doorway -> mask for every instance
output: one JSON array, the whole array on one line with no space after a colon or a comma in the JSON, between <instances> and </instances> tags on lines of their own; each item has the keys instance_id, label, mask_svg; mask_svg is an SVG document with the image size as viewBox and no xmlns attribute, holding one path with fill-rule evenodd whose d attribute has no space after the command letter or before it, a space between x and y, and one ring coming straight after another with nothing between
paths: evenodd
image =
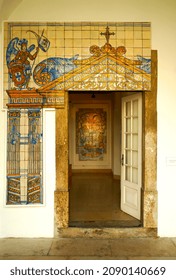
<instances>
[{"instance_id":1,"label":"doorway","mask_svg":"<svg viewBox=\"0 0 176 280\"><path fill-rule=\"evenodd\" d=\"M129 152L131 163L130 167L132 174L135 173L137 165L136 158L136 154L141 146L136 150L136 141L140 142L139 139L136 140L138 130L136 127L137 123L142 124L142 113L140 116L136 115L140 110L136 109L136 100L137 94L118 92L74 93L69 93L69 160L70 164L69 195L69 226L72 227L130 227L141 227L141 215L136 216L124 207L128 206L136 207L136 192L134 191L134 182L130 182L130 177L123 178L123 174L129 174ZM78 124L79 110L81 110L81 116L90 115L94 113L98 116L98 109L104 109L107 123L105 131L106 136L104 140L104 155L101 154L101 150L96 141L90 143L94 146L94 155L91 154L91 148L88 149L90 155L86 154L87 158L80 156L78 152L83 151L82 144L79 146L79 137L75 134L79 132L79 124L82 130L84 123ZM123 120L124 106L129 106L129 102L132 102L131 108L135 110L135 114L132 110L129 115L129 111L125 113L125 125ZM134 144L131 139L131 151L128 146L122 144L127 142L127 135L129 140L129 132ZM141 193L139 189L137 198L138 206L138 211L141 212L140 207ZM97 159L95 154L99 148L101 157ZM123 179L128 179L127 186L123 183L127 181ZM93 136L96 140L96 133L92 133ZM137 170L141 173L142 166ZM130 131L134 127L137 131ZM138 158L143 154L141 150ZM140 126L140 132L142 135L142 129ZM95 157L90 159L89 157L95 155ZM85 137L89 140L90 135ZM129 121L132 124L129 128ZM122 154L124 158L122 164ZM121 198L125 197L126 201ZM84 140L82 137L80 142ZM103 132L101 130L101 137Z\"/></svg>"}]
</instances>

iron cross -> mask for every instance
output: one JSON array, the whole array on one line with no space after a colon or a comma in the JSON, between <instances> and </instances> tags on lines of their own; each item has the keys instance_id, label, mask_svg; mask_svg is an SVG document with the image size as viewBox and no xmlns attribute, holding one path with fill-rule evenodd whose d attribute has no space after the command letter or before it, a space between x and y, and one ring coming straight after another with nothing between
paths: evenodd
<instances>
[{"instance_id":1,"label":"iron cross","mask_svg":"<svg viewBox=\"0 0 176 280\"><path fill-rule=\"evenodd\" d=\"M106 28L106 32L101 32L100 35L104 35L106 39L107 43L108 44L109 44L109 40L111 35L115 35L115 33L113 32L109 32L109 28L108 25Z\"/></svg>"}]
</instances>

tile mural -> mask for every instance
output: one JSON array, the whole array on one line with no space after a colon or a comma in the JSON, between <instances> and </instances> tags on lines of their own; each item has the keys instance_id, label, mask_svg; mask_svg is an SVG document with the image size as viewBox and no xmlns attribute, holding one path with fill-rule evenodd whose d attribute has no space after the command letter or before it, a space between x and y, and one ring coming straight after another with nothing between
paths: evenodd
<instances>
[{"instance_id":1,"label":"tile mural","mask_svg":"<svg viewBox=\"0 0 176 280\"><path fill-rule=\"evenodd\" d=\"M7 163L7 204L17 204L42 203L43 199L42 168L42 107L49 107L64 108L64 91L110 91L125 91L150 90L151 86L151 28L149 22L21 22L4 22L4 61L3 70L4 76L3 99L3 106L8 108ZM80 109L77 115L77 138L76 143L80 161L102 161L106 151L106 112L98 108L96 109ZM87 133L87 124L91 129L91 133Z\"/></svg>"},{"instance_id":2,"label":"tile mural","mask_svg":"<svg viewBox=\"0 0 176 280\"><path fill-rule=\"evenodd\" d=\"M24 90L35 88L39 92L47 91L53 89L58 90L150 90L151 70L151 36L150 23L126 22L128 23L102 22L77 22L59 23L53 22L44 23L13 22L4 24L4 57L4 106L8 102L7 89Z\"/></svg>"}]
</instances>

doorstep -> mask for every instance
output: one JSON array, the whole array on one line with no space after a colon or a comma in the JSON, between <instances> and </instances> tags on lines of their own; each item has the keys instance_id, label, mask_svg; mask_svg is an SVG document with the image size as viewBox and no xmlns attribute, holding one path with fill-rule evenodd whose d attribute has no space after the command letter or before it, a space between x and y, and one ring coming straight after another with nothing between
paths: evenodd
<instances>
[{"instance_id":1,"label":"doorstep","mask_svg":"<svg viewBox=\"0 0 176 280\"><path fill-rule=\"evenodd\" d=\"M157 237L157 229L155 228L145 228L141 227L137 228L85 228L73 227L70 227L66 228L60 228L56 230L56 236L54 237L67 238L91 238L106 239L125 238L136 238Z\"/></svg>"}]
</instances>

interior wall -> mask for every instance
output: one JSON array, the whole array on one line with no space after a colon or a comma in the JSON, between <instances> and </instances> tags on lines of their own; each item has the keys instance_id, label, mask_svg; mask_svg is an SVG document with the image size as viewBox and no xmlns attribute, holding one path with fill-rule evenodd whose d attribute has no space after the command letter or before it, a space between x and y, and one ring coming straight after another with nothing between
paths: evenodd
<instances>
[{"instance_id":1,"label":"interior wall","mask_svg":"<svg viewBox=\"0 0 176 280\"><path fill-rule=\"evenodd\" d=\"M86 94L85 92L82 94L69 94L69 163L72 164L72 171L87 170L107 170L112 171L112 129L113 131L112 124L111 101L112 97L108 94L96 93L94 98L92 98L92 93ZM106 112L107 119L106 150L101 160L96 159L92 160L90 159L85 160L81 160L78 152L76 152L76 138L77 140L76 131L76 113L81 109L87 109L85 108L98 109L103 109L104 112Z\"/></svg>"},{"instance_id":2,"label":"interior wall","mask_svg":"<svg viewBox=\"0 0 176 280\"><path fill-rule=\"evenodd\" d=\"M78 108L80 104L89 104L89 106L93 104L100 104L109 101L111 102L111 139L112 137L111 144L111 165L107 166L98 166L98 161L95 167L91 167L98 169L112 169L113 175L117 178L119 178L121 173L121 164L120 162L121 154L121 102L121 92L116 92L109 95L104 95L100 93L100 95L95 95L95 99L91 98L91 93L85 98L86 95L83 96L79 94L71 94L69 100L70 117L69 118L69 161L72 165L72 169L92 169L86 161L84 166L78 165L80 166L74 166L75 150L75 132L74 134L75 128L74 124L75 120L75 117L73 109L74 103Z\"/></svg>"},{"instance_id":3,"label":"interior wall","mask_svg":"<svg viewBox=\"0 0 176 280\"><path fill-rule=\"evenodd\" d=\"M113 157L112 156L113 164L113 175L118 178L120 178L121 172L121 160L120 162L121 156L121 93L119 92L117 92L113 94L113 135L113 153L112 151Z\"/></svg>"},{"instance_id":4,"label":"interior wall","mask_svg":"<svg viewBox=\"0 0 176 280\"><path fill-rule=\"evenodd\" d=\"M45 0L32 1L23 0L19 5L6 20L19 21L23 21L27 20L32 21L108 21L151 21L152 25L152 49L158 50L158 96L157 100L158 122L157 177L158 201L158 236L176 236L176 223L172 223L175 219L176 209L175 199L176 195L176 163L176 135L175 131L176 123L176 112L175 108L176 100L176 86L175 79L176 69L175 65L176 57L175 47L176 43L176 36L174 36L176 28L176 22L175 18L176 4L175 0L159 1L161 0L150 0L146 1L142 0L126 0L122 1L106 0L97 1L91 0L87 2L79 0L72 1L70 0L53 0L52 3ZM32 211L25 210L27 219L20 220L21 213L20 208L15 210L4 207L4 203L0 198L1 236L15 236L17 229L15 234L14 224L11 220L23 222L23 228L27 227L28 229L27 235L43 236L48 235L52 236L52 225L50 224L51 216L48 217L49 212L52 216L53 207L53 203L49 204L47 209L43 208L39 210L35 211L35 215L31 215ZM0 151L1 156L0 167L0 180L4 184L0 189L0 195L4 202L5 190L5 173L4 169L5 155L5 134L4 129L6 126L6 120L5 116L6 112L1 110L0 115L1 124ZM47 228L41 218L47 214ZM32 216L34 220L32 224L36 226L28 228L28 222L31 221ZM54 136L50 136L50 141L54 144ZM24 230L19 231L18 227L18 234L24 234ZM1 68L2 69L2 48L1 50ZM0 88L2 93L2 80L1 80ZM49 188L52 186L49 181ZM48 149L45 154L49 154ZM8 227L6 222L8 220ZM47 233L44 231L48 229ZM1 42L3 41L1 36Z\"/></svg>"}]
</instances>

